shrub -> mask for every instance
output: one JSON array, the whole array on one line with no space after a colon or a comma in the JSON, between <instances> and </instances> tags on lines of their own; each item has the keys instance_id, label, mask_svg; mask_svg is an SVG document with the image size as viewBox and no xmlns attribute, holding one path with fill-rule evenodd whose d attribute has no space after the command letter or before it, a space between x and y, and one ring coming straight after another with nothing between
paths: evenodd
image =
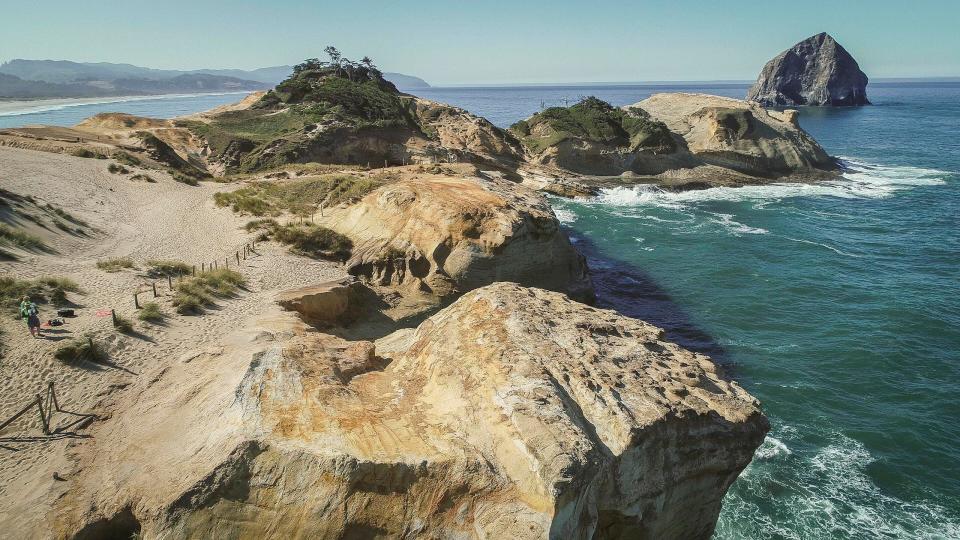
<instances>
[{"instance_id":1,"label":"shrub","mask_svg":"<svg viewBox=\"0 0 960 540\"><path fill-rule=\"evenodd\" d=\"M290 245L293 252L312 257L319 257L345 260L349 258L353 246L351 241L348 237L326 228L312 224L290 224L274 227L272 233L275 240L284 244Z\"/></svg>"},{"instance_id":2,"label":"shrub","mask_svg":"<svg viewBox=\"0 0 960 540\"><path fill-rule=\"evenodd\" d=\"M152 277L167 276L180 276L190 274L192 270L191 266L181 261L171 260L149 260L146 264L148 267L147 274Z\"/></svg>"},{"instance_id":3,"label":"shrub","mask_svg":"<svg viewBox=\"0 0 960 540\"><path fill-rule=\"evenodd\" d=\"M152 323L158 323L164 320L165 316L161 310L159 304L155 302L146 302L138 313L139 320Z\"/></svg>"},{"instance_id":4,"label":"shrub","mask_svg":"<svg viewBox=\"0 0 960 540\"><path fill-rule=\"evenodd\" d=\"M107 169L110 173L115 174L126 174L130 172L128 169L121 165L114 163L110 163Z\"/></svg>"},{"instance_id":5,"label":"shrub","mask_svg":"<svg viewBox=\"0 0 960 540\"><path fill-rule=\"evenodd\" d=\"M144 181L148 183L156 183L157 181L149 175L143 174L135 174L129 179L136 181Z\"/></svg>"},{"instance_id":6,"label":"shrub","mask_svg":"<svg viewBox=\"0 0 960 540\"><path fill-rule=\"evenodd\" d=\"M117 272L123 269L130 269L135 268L134 262L128 258L113 258L97 261L96 266L97 268L105 271L111 273Z\"/></svg>"},{"instance_id":7,"label":"shrub","mask_svg":"<svg viewBox=\"0 0 960 540\"><path fill-rule=\"evenodd\" d=\"M89 336L87 336L70 342L58 348L54 353L55 358L64 362L71 363L85 360L95 362L104 359L105 354Z\"/></svg>"}]
</instances>

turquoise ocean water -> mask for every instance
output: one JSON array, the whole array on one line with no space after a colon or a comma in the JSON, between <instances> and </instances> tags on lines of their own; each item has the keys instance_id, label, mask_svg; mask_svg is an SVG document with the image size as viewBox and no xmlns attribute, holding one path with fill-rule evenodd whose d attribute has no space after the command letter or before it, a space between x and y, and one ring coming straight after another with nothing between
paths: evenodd
<instances>
[{"instance_id":1,"label":"turquoise ocean water","mask_svg":"<svg viewBox=\"0 0 960 540\"><path fill-rule=\"evenodd\" d=\"M763 403L772 425L771 433L726 498L716 538L960 538L960 226L960 83L873 83L868 89L875 106L854 109L802 110L800 123L832 154L841 157L848 168L843 180L813 185L785 185L672 193L644 187L611 189L588 201L553 200L557 213L592 266L602 304L665 327L671 339L710 354ZM592 94L622 106L659 91L692 91L743 97L745 84L490 88L436 88L416 92L424 97L461 106L503 127L540 109ZM162 117L214 107L204 97L98 106L0 118L0 126L33 123L72 124L97 111L115 110Z\"/></svg>"}]
</instances>

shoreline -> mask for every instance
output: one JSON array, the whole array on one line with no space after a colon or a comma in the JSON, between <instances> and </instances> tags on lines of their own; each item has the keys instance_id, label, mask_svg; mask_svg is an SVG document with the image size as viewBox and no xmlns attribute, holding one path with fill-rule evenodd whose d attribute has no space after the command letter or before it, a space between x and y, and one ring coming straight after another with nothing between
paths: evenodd
<instances>
[{"instance_id":1,"label":"shoreline","mask_svg":"<svg viewBox=\"0 0 960 540\"><path fill-rule=\"evenodd\" d=\"M210 92L165 94L113 96L109 97L74 98L0 99L0 117L27 115L80 106L155 100L210 96L215 96L249 94L254 91Z\"/></svg>"}]
</instances>

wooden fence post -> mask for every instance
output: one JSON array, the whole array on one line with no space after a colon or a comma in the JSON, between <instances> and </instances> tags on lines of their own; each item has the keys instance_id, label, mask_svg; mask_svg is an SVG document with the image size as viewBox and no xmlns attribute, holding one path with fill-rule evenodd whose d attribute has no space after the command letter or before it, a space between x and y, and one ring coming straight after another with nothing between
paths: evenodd
<instances>
[{"instance_id":1,"label":"wooden fence post","mask_svg":"<svg viewBox=\"0 0 960 540\"><path fill-rule=\"evenodd\" d=\"M140 307L138 299L138 292L134 292L134 297L135 309L140 309Z\"/></svg>"},{"instance_id":2,"label":"wooden fence post","mask_svg":"<svg viewBox=\"0 0 960 540\"><path fill-rule=\"evenodd\" d=\"M202 263L201 266L201 271L202 273L205 272L205 263Z\"/></svg>"},{"instance_id":3,"label":"wooden fence post","mask_svg":"<svg viewBox=\"0 0 960 540\"><path fill-rule=\"evenodd\" d=\"M153 297L157 299L158 295L155 282L152 282Z\"/></svg>"},{"instance_id":4,"label":"wooden fence post","mask_svg":"<svg viewBox=\"0 0 960 540\"><path fill-rule=\"evenodd\" d=\"M195 276L196 274L196 267L194 264L192 267L192 275Z\"/></svg>"},{"instance_id":5,"label":"wooden fence post","mask_svg":"<svg viewBox=\"0 0 960 540\"><path fill-rule=\"evenodd\" d=\"M170 275L169 274L167 275L168 281L168 287L171 291L172 289L172 280Z\"/></svg>"},{"instance_id":6,"label":"wooden fence post","mask_svg":"<svg viewBox=\"0 0 960 540\"><path fill-rule=\"evenodd\" d=\"M240 262L240 257L239 252L238 250L237 252L235 252L237 262L238 266Z\"/></svg>"},{"instance_id":7,"label":"wooden fence post","mask_svg":"<svg viewBox=\"0 0 960 540\"><path fill-rule=\"evenodd\" d=\"M36 394L36 400L37 406L39 410L44 434L48 435L50 434L49 423L43 407L43 402L39 394Z\"/></svg>"},{"instance_id":8,"label":"wooden fence post","mask_svg":"<svg viewBox=\"0 0 960 540\"><path fill-rule=\"evenodd\" d=\"M117 326L117 319L116 314L114 309L111 309L111 314L113 326Z\"/></svg>"}]
</instances>

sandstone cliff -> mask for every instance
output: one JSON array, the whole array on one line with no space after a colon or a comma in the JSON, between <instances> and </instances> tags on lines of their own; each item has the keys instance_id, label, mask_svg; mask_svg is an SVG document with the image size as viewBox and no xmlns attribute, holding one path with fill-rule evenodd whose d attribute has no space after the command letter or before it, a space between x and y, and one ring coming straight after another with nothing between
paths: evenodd
<instances>
[{"instance_id":1,"label":"sandstone cliff","mask_svg":"<svg viewBox=\"0 0 960 540\"><path fill-rule=\"evenodd\" d=\"M475 290L421 324L391 358L378 357L374 343L346 341L307 330L288 315L278 313L231 340L222 350L208 351L175 368L154 374L127 408L99 425L92 440L77 450L77 470L50 517L60 535L90 538L138 533L147 538L545 538L710 538L725 491L751 458L769 426L752 396L719 375L710 359L664 341L660 330L648 324L574 302L560 294L503 283Z\"/></svg>"},{"instance_id":2,"label":"sandstone cliff","mask_svg":"<svg viewBox=\"0 0 960 540\"><path fill-rule=\"evenodd\" d=\"M860 69L855 59L827 33L821 33L802 41L780 54L765 65L753 87L748 91L747 99L771 106L823 105L834 106L869 105L866 90L869 78Z\"/></svg>"},{"instance_id":3,"label":"sandstone cliff","mask_svg":"<svg viewBox=\"0 0 960 540\"><path fill-rule=\"evenodd\" d=\"M542 195L509 181L487 176L475 169L460 166L434 173L424 172L381 187L351 206L326 212L320 223L350 238L353 244L352 256L347 262L348 271L378 285L397 286L430 294L443 299L498 281L509 281L568 293L575 298L591 302L594 293L584 258L575 250L562 230L549 204Z\"/></svg>"}]
</instances>

